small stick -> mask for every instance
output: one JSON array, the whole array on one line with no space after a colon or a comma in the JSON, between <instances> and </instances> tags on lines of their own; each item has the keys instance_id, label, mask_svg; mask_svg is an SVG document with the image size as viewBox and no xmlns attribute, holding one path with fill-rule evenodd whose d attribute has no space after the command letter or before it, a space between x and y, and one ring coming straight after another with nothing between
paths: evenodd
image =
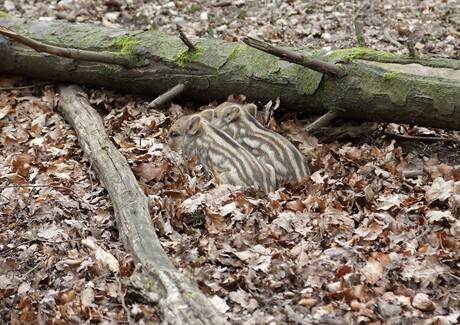
<instances>
[{"instance_id":1,"label":"small stick","mask_svg":"<svg viewBox=\"0 0 460 325\"><path fill-rule=\"evenodd\" d=\"M36 269L42 265L42 261L39 262L33 267L23 274L26 275L27 275L32 272Z\"/></svg>"},{"instance_id":2,"label":"small stick","mask_svg":"<svg viewBox=\"0 0 460 325\"><path fill-rule=\"evenodd\" d=\"M446 138L430 136L414 136L398 134L394 133L384 130L384 134L389 137L392 138L408 141L414 141L431 142L435 142L439 141L443 142L454 141L456 140Z\"/></svg>"},{"instance_id":3,"label":"small stick","mask_svg":"<svg viewBox=\"0 0 460 325\"><path fill-rule=\"evenodd\" d=\"M187 37L180 29L179 32L180 36L179 37L188 48L189 50L187 51L192 52L196 51L196 48Z\"/></svg>"},{"instance_id":4,"label":"small stick","mask_svg":"<svg viewBox=\"0 0 460 325\"><path fill-rule=\"evenodd\" d=\"M180 83L175 86L159 96L152 101L148 106L149 107L155 108L161 106L170 101L174 98L181 94L186 88L185 84Z\"/></svg>"},{"instance_id":5,"label":"small stick","mask_svg":"<svg viewBox=\"0 0 460 325\"><path fill-rule=\"evenodd\" d=\"M247 45L278 57L289 62L304 66L312 70L316 71L333 76L340 76L341 72L340 68L333 64L323 61L316 59L278 47L257 39L250 37L245 37L241 40Z\"/></svg>"},{"instance_id":6,"label":"small stick","mask_svg":"<svg viewBox=\"0 0 460 325\"><path fill-rule=\"evenodd\" d=\"M364 25L362 21L356 17L354 27L355 25L355 32L357 39L358 46L365 47L366 47L366 45L364 39Z\"/></svg>"},{"instance_id":7,"label":"small stick","mask_svg":"<svg viewBox=\"0 0 460 325\"><path fill-rule=\"evenodd\" d=\"M130 59L126 57L113 55L105 53L83 50L72 48L65 48L46 44L18 34L10 29L0 26L0 34L6 36L39 52L43 52L62 57L85 61L97 62L127 66L131 66L133 65Z\"/></svg>"},{"instance_id":8,"label":"small stick","mask_svg":"<svg viewBox=\"0 0 460 325\"><path fill-rule=\"evenodd\" d=\"M340 112L337 110L330 110L312 123L305 127L305 131L309 133L311 133L317 130L322 127L329 125L330 125L331 121L335 119L340 116Z\"/></svg>"}]
</instances>

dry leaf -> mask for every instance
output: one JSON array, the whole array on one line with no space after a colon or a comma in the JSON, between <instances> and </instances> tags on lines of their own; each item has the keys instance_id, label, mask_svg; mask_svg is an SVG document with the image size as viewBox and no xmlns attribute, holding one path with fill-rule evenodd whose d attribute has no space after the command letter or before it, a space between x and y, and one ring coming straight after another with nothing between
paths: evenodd
<instances>
[{"instance_id":1,"label":"dry leaf","mask_svg":"<svg viewBox=\"0 0 460 325\"><path fill-rule=\"evenodd\" d=\"M414 297L412 303L413 306L418 309L431 312L435 310L436 308L434 303L430 300L428 295L424 293L417 293Z\"/></svg>"},{"instance_id":2,"label":"dry leaf","mask_svg":"<svg viewBox=\"0 0 460 325\"><path fill-rule=\"evenodd\" d=\"M361 273L365 276L366 280L371 284L374 285L379 281L383 274L383 267L381 263L377 260L371 257L370 256L365 266L361 269Z\"/></svg>"},{"instance_id":3,"label":"dry leaf","mask_svg":"<svg viewBox=\"0 0 460 325\"><path fill-rule=\"evenodd\" d=\"M153 163L139 163L134 166L133 169L136 175L137 176L143 178L147 183L154 179L157 181L162 181L166 173L170 170L171 166L169 163L165 162L160 164L151 162Z\"/></svg>"}]
</instances>

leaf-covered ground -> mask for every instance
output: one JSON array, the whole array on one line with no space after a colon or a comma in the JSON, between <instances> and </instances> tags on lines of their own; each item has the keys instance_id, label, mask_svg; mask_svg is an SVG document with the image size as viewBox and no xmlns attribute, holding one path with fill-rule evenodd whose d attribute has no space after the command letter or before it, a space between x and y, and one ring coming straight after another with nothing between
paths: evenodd
<instances>
[{"instance_id":1,"label":"leaf-covered ground","mask_svg":"<svg viewBox=\"0 0 460 325\"><path fill-rule=\"evenodd\" d=\"M233 324L291 323L456 324L460 319L460 133L402 125L381 125L358 138L325 143L302 133L302 123L289 121L271 125L293 141L311 158L312 177L299 184L287 184L271 194L248 193L204 179L195 161L184 162L165 145L166 133L172 122L197 108L192 104L174 104L156 111L147 108L147 99L98 89L88 89L91 102L104 119L107 131L130 163L152 205L151 215L164 248L174 264L197 281L201 289ZM38 81L0 75L0 318L2 323L125 323L128 315L136 323L160 323L154 307L147 305L130 291L126 278L135 271L129 253L121 246L107 194L91 170L91 163L79 148L75 133L54 110L58 97L50 85L28 86ZM7 1L0 2L0 9L12 15L28 18L59 19L141 29L156 27L167 33L176 33L175 24L179 24L187 35L211 36L232 41L249 34L280 44L334 48L355 47L354 25L356 16L363 22L365 43L372 48L402 53L408 52L405 45L411 39L418 53L458 58L460 45L460 14L457 1L287 1L236 1L225 7L213 6L205 1L158 1L152 2L111 0L89 1ZM445 140L434 142L392 139L385 135L385 130L406 135L435 136ZM120 264L121 275L117 277L110 271L114 263Z\"/></svg>"}]
</instances>

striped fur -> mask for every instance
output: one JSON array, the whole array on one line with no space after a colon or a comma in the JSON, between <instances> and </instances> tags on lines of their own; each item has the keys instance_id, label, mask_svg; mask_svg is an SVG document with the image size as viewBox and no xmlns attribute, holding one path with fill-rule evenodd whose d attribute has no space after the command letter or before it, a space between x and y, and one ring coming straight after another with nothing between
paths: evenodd
<instances>
[{"instance_id":1,"label":"striped fur","mask_svg":"<svg viewBox=\"0 0 460 325\"><path fill-rule=\"evenodd\" d=\"M246 187L253 186L266 192L273 190L276 186L276 181L275 172L272 166L261 163L248 151L236 142L229 136L206 122L198 113L194 115L182 117L175 122L170 128L168 144L174 149L180 151L187 157L197 156L200 163L208 174L213 171L217 172L224 181L231 184Z\"/></svg>"},{"instance_id":2,"label":"striped fur","mask_svg":"<svg viewBox=\"0 0 460 325\"><path fill-rule=\"evenodd\" d=\"M310 174L306 157L302 155L292 143L279 134L267 129L256 120L254 116L257 108L254 104L242 105L226 102L214 108L214 115L207 114L212 117L211 124L230 135L234 140L240 144L255 156L260 162L272 165L275 170L277 180L288 179L299 181L304 177Z\"/></svg>"}]
</instances>

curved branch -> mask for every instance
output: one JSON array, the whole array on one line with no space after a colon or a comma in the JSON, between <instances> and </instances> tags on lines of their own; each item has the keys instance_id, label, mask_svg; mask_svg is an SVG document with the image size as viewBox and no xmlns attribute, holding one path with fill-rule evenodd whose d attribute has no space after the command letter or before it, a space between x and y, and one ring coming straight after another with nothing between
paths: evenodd
<instances>
[{"instance_id":1,"label":"curved branch","mask_svg":"<svg viewBox=\"0 0 460 325\"><path fill-rule=\"evenodd\" d=\"M43 52L62 57L85 61L97 62L127 66L134 66L133 61L127 57L108 54L106 53L83 50L72 48L64 48L51 45L40 42L19 34L5 27L0 26L0 34L4 35L11 39L27 46L39 52Z\"/></svg>"}]
</instances>

